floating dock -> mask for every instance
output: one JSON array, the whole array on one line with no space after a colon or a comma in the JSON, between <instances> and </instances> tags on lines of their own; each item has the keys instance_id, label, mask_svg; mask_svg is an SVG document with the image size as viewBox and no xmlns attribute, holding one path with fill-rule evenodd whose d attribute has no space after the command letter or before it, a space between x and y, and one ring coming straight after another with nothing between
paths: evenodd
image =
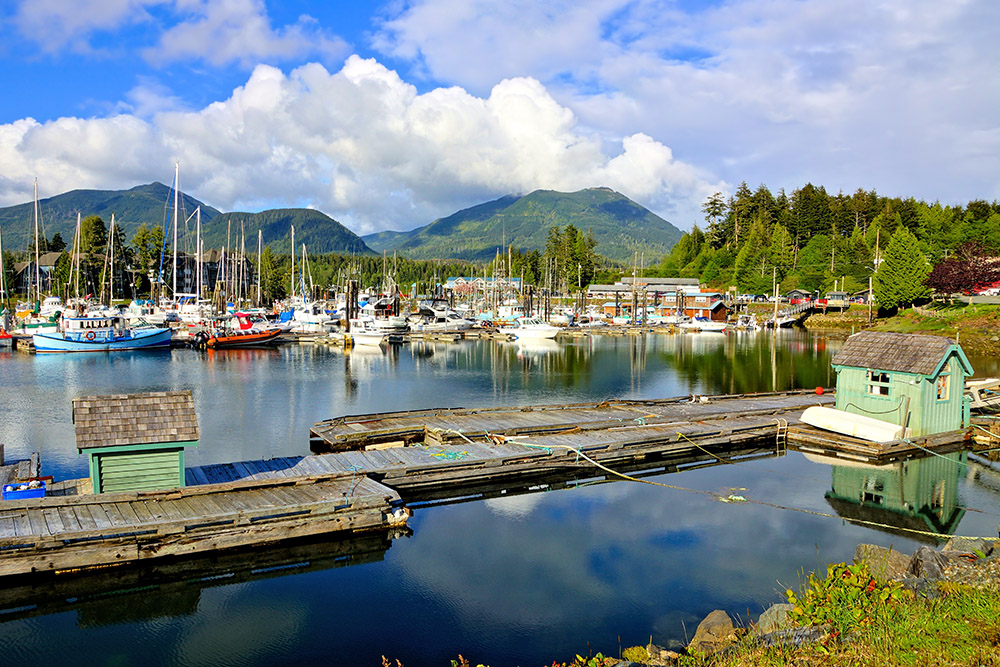
<instances>
[{"instance_id":1,"label":"floating dock","mask_svg":"<svg viewBox=\"0 0 1000 667\"><path fill-rule=\"evenodd\" d=\"M399 494L372 480L362 477L339 476L333 479L274 479L195 486L161 492L84 494L5 501L0 504L0 576L85 570L246 547L325 534L384 529L404 524L408 513L399 506Z\"/></svg>"},{"instance_id":2,"label":"floating dock","mask_svg":"<svg viewBox=\"0 0 1000 667\"><path fill-rule=\"evenodd\" d=\"M361 531L383 531L404 525L411 505L444 503L563 487L583 479L589 482L648 476L784 454L788 448L877 464L968 447L969 430L879 444L824 433L800 423L799 416L807 406L832 404L835 398L829 392L793 391L756 394L474 409L452 408L346 416L315 424L311 430L312 455L207 465L183 469L186 487L167 491L88 493L88 480L50 485L50 496L0 502L0 577L45 572L93 571L114 565L169 563L181 558L328 535L349 535Z\"/></svg>"}]
</instances>

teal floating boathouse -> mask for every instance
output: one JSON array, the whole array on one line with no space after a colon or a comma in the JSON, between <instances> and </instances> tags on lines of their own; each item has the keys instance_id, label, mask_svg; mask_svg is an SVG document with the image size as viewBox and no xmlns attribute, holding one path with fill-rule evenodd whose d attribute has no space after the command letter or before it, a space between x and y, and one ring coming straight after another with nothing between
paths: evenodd
<instances>
[{"instance_id":1,"label":"teal floating boathouse","mask_svg":"<svg viewBox=\"0 0 1000 667\"><path fill-rule=\"evenodd\" d=\"M199 438L197 420L191 391L171 391L136 394L81 397L73 399L73 420L75 427L78 451L89 456L90 479L94 493L166 490L185 486L185 448L196 445Z\"/></svg>"},{"instance_id":2,"label":"teal floating boathouse","mask_svg":"<svg viewBox=\"0 0 1000 667\"><path fill-rule=\"evenodd\" d=\"M832 360L832 365L837 374L836 393L836 409L907 427L910 436L916 437L959 430L968 427L970 406L964 395L965 378L972 375L973 369L957 341L940 336L874 332L867 331L852 335Z\"/></svg>"}]
</instances>

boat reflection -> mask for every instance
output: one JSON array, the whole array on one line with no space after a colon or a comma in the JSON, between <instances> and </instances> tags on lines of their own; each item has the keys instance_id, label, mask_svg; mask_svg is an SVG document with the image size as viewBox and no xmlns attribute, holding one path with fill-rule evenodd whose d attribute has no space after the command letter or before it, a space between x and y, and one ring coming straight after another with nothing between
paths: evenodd
<instances>
[{"instance_id":1,"label":"boat reflection","mask_svg":"<svg viewBox=\"0 0 1000 667\"><path fill-rule=\"evenodd\" d=\"M958 499L959 479L967 464L967 452L960 452L877 466L806 454L810 461L832 465L832 488L824 495L827 501L837 514L852 523L929 544L935 544L953 535L965 512Z\"/></svg>"},{"instance_id":2,"label":"boat reflection","mask_svg":"<svg viewBox=\"0 0 1000 667\"><path fill-rule=\"evenodd\" d=\"M197 612L203 589L381 561L395 538L410 534L409 529L403 528L387 532L365 533L342 539L289 543L264 549L222 551L213 556L145 566L115 568L106 572L43 579L33 577L0 589L0 623L19 619L75 610L80 627L89 627L133 622L146 619L192 615Z\"/></svg>"}]
</instances>

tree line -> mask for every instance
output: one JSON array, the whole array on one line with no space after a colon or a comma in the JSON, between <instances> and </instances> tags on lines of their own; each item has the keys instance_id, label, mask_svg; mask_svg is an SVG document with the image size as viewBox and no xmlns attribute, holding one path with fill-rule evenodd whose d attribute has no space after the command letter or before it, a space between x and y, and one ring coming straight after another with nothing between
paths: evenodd
<instances>
[{"instance_id":1,"label":"tree line","mask_svg":"<svg viewBox=\"0 0 1000 667\"><path fill-rule=\"evenodd\" d=\"M734 285L739 291L757 294L769 293L777 280L783 292L793 289L824 292L836 288L850 293L866 290L871 276L880 306L888 308L926 298L932 290L944 287L932 275L933 267L944 262L955 276L956 250L965 247L963 257L995 255L1000 246L1000 203L975 200L956 206L929 203L911 198L886 197L860 188L852 195L828 193L825 188L808 183L788 194L782 189L775 195L764 184L752 191L744 181L728 199L718 192L707 198L702 207L706 224L703 230L695 225L655 267L660 276L698 277L705 283L724 290Z\"/></svg>"}]
</instances>

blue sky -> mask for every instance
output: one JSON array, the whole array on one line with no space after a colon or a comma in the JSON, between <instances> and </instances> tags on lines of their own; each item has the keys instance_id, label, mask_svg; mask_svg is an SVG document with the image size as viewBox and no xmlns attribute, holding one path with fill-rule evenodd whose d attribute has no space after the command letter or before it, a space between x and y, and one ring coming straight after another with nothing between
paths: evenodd
<instances>
[{"instance_id":1,"label":"blue sky","mask_svg":"<svg viewBox=\"0 0 1000 667\"><path fill-rule=\"evenodd\" d=\"M503 194L608 185L684 228L701 221L700 204L714 191L731 192L740 181L790 189L811 181L834 191L876 188L880 193L953 203L1000 198L1000 87L999 4L988 0L718 0L393 0L389 2L230 0L10 0L0 10L0 206L28 201L35 176L43 197L76 188L116 189L171 178L174 160L180 161L183 190L222 210L257 210L274 206L315 206L359 233L410 228Z\"/></svg>"}]
</instances>

